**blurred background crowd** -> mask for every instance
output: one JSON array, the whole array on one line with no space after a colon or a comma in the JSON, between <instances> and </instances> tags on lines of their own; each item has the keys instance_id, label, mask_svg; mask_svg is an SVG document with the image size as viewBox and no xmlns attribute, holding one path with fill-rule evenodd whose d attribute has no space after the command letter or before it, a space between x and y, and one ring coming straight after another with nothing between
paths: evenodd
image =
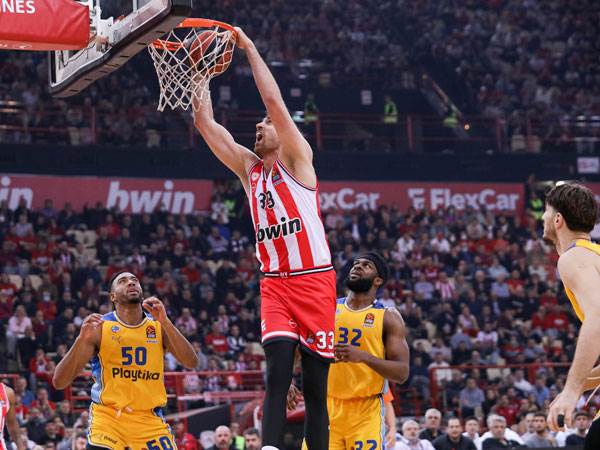
<instances>
[{"instance_id":1,"label":"blurred background crowd","mask_svg":"<svg viewBox=\"0 0 600 450\"><path fill-rule=\"evenodd\" d=\"M506 147L513 151L536 151L558 149L594 150L600 131L600 67L597 57L597 11L592 0L582 2L501 0L456 2L452 1L375 1L341 0L294 2L231 0L197 5L196 15L223 20L243 27L273 68L290 108L301 111L309 104L316 106L317 112L385 114L384 97L388 94L400 112L437 116L437 125L449 127L455 119L470 116L473 121L466 136L457 132L454 138L470 139L472 144L487 136L490 122L497 125L506 137ZM74 100L52 99L47 90L48 63L45 54L9 52L0 56L0 94L5 122L13 127L0 132L0 142L63 142L79 145L94 143L112 144L181 145L169 132L181 128L181 118L156 115L157 79L146 52L107 79L99 81ZM243 64L236 64L214 83L215 105L222 110L260 111L262 107L252 86L250 70ZM103 17L118 17L131 11L131 1L102 0ZM426 106L429 78L444 92L444 104ZM359 101L366 91L373 99ZM431 137L443 137L438 127ZM427 126L421 131L427 139Z\"/></svg>"},{"instance_id":2,"label":"blurred background crowd","mask_svg":"<svg viewBox=\"0 0 600 450\"><path fill-rule=\"evenodd\" d=\"M410 379L396 401L396 411L403 416L419 416L431 405L462 418L476 416L482 421L492 413L504 417L508 427L523 427L528 414L544 411L563 386L569 362L573 355L577 324L558 282L553 252L538 237L539 223L529 212L522 217L475 208L401 211L394 207L382 206L377 211L328 209L322 213L338 278L339 296L345 294L344 280L354 257L366 249L379 251L389 261L392 276L379 296L384 304L399 308L408 327L411 352ZM48 200L43 209L32 211L23 204L13 212L0 203L0 322L3 326L1 372L18 372L24 376L9 382L17 387L19 418L27 427L32 441L46 443L41 424L50 423L72 427L74 423L60 419L61 410L83 406L50 386L54 367L73 342L84 318L92 312L108 313L107 282L114 273L126 269L138 275L146 295L155 295L164 301L171 319L195 345L199 356L198 371L260 371L263 358L259 344L259 275L244 192L238 182L216 183L210 213L174 216L158 209L153 214L129 215L96 204L76 213L68 204L59 209ZM242 378L192 375L183 377L185 394L242 390ZM166 371L182 371L170 353L165 357ZM596 413L600 398L594 396L586 410L591 415Z\"/></svg>"}]
</instances>

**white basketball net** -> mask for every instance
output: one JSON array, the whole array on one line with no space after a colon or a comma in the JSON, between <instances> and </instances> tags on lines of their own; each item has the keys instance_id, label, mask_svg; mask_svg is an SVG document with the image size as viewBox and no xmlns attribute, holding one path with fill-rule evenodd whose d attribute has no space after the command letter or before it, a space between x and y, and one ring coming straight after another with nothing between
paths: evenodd
<instances>
[{"instance_id":1,"label":"white basketball net","mask_svg":"<svg viewBox=\"0 0 600 450\"><path fill-rule=\"evenodd\" d=\"M212 28L195 28L179 27L174 29L163 39L156 41L148 47L154 63L160 86L160 93L158 110L163 111L168 106L172 109L181 108L186 110L191 106L196 112L202 103L210 96L209 85L210 79L224 72L230 64L235 46L235 33L231 31L216 26Z\"/></svg>"}]
</instances>

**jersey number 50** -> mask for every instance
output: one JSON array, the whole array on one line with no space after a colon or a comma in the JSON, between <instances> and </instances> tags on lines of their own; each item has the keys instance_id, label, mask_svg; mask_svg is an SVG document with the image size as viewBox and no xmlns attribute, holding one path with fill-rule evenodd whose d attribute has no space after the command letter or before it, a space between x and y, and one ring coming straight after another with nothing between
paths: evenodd
<instances>
[{"instance_id":1,"label":"jersey number 50","mask_svg":"<svg viewBox=\"0 0 600 450\"><path fill-rule=\"evenodd\" d=\"M142 366L146 364L147 360L147 349L144 347L122 347L122 365L127 366L131 365L134 360L137 366Z\"/></svg>"}]
</instances>

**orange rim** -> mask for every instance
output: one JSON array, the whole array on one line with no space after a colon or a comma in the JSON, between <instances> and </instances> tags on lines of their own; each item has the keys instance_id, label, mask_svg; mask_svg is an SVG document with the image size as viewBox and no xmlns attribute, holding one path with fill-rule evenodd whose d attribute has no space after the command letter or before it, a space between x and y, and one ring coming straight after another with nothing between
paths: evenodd
<instances>
[{"instance_id":1,"label":"orange rim","mask_svg":"<svg viewBox=\"0 0 600 450\"><path fill-rule=\"evenodd\" d=\"M234 27L227 23L215 20L200 18L186 18L175 28L212 28L217 27L235 33ZM157 39L152 44L156 49L173 51L182 48L183 44L179 42L175 42L167 40Z\"/></svg>"}]
</instances>

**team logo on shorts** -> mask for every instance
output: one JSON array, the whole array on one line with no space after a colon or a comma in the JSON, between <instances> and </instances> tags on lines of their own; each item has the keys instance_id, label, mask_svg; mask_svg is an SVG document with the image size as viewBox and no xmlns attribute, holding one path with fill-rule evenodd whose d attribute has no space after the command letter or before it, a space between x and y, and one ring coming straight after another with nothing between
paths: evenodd
<instances>
[{"instance_id":1,"label":"team logo on shorts","mask_svg":"<svg viewBox=\"0 0 600 450\"><path fill-rule=\"evenodd\" d=\"M364 320L363 327L370 327L370 328L374 326L375 317L374 314L370 313L367 313Z\"/></svg>"},{"instance_id":2,"label":"team logo on shorts","mask_svg":"<svg viewBox=\"0 0 600 450\"><path fill-rule=\"evenodd\" d=\"M311 332L309 332L306 339L307 344L313 344L315 341L315 335Z\"/></svg>"},{"instance_id":3,"label":"team logo on shorts","mask_svg":"<svg viewBox=\"0 0 600 450\"><path fill-rule=\"evenodd\" d=\"M259 173L255 172L254 172L251 177L252 181L254 181L258 180L259 176L260 176Z\"/></svg>"},{"instance_id":4,"label":"team logo on shorts","mask_svg":"<svg viewBox=\"0 0 600 450\"><path fill-rule=\"evenodd\" d=\"M111 329L111 330L113 333L117 333L120 329L120 327L116 325L114 325Z\"/></svg>"},{"instance_id":5,"label":"team logo on shorts","mask_svg":"<svg viewBox=\"0 0 600 450\"><path fill-rule=\"evenodd\" d=\"M156 339L156 330L154 326L150 325L146 327L146 333L147 339Z\"/></svg>"}]
</instances>

